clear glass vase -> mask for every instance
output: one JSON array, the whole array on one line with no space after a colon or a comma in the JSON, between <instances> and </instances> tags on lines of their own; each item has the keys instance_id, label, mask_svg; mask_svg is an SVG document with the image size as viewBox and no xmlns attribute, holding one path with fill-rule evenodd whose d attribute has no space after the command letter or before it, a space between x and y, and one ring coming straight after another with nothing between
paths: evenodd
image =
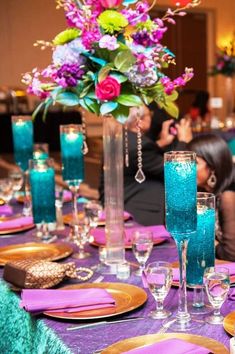
<instances>
[{"instance_id":1,"label":"clear glass vase","mask_svg":"<svg viewBox=\"0 0 235 354\"><path fill-rule=\"evenodd\" d=\"M115 120L112 115L105 115L103 118L103 140L104 162L104 178L105 200L105 210L106 224L105 228L106 240L106 254L105 265L109 268L110 272L116 274L118 265L125 262L124 224L123 217L123 172L123 126Z\"/></svg>"}]
</instances>

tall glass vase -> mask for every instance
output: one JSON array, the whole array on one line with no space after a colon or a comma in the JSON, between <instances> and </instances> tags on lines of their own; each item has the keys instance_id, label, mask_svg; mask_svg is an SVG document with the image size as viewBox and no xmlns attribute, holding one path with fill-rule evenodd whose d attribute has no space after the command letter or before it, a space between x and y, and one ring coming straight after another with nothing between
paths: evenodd
<instances>
[{"instance_id":1,"label":"tall glass vase","mask_svg":"<svg viewBox=\"0 0 235 354\"><path fill-rule=\"evenodd\" d=\"M225 80L225 114L226 114L225 118L231 118L233 117L234 109L234 101L233 84L233 77L227 76Z\"/></svg>"},{"instance_id":2,"label":"tall glass vase","mask_svg":"<svg viewBox=\"0 0 235 354\"><path fill-rule=\"evenodd\" d=\"M105 115L103 118L103 140L104 162L104 179L105 201L106 224L105 228L106 240L106 258L105 263L109 268L111 273L117 274L118 265L125 262L124 224L123 217L123 140L123 128L121 124L116 121L112 115Z\"/></svg>"}]
</instances>

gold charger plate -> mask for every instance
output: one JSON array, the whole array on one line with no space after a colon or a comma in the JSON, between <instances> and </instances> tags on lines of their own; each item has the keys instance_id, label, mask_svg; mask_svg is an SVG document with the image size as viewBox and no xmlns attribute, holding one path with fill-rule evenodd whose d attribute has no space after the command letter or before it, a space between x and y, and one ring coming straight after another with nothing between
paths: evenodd
<instances>
[{"instance_id":1,"label":"gold charger plate","mask_svg":"<svg viewBox=\"0 0 235 354\"><path fill-rule=\"evenodd\" d=\"M153 243L154 246L165 242L168 239L164 237L159 237L159 239L156 239ZM100 243L98 242L94 240L95 241L90 242L90 244L97 247L104 246L106 245L102 243ZM126 244L125 247L125 249L132 249L132 245L130 244Z\"/></svg>"},{"instance_id":2,"label":"gold charger plate","mask_svg":"<svg viewBox=\"0 0 235 354\"><path fill-rule=\"evenodd\" d=\"M221 265L229 263L234 263L232 262L231 262L223 260L216 259L215 261L215 265ZM178 268L179 266L179 262L177 261L172 263L171 264L172 268ZM230 283L235 283L235 275L231 275L233 276L230 276ZM177 281L173 281L172 284L172 286L176 286L177 288L179 286L179 282ZM192 288L194 287L187 285L187 287Z\"/></svg>"},{"instance_id":3,"label":"gold charger plate","mask_svg":"<svg viewBox=\"0 0 235 354\"><path fill-rule=\"evenodd\" d=\"M225 317L223 321L223 326L226 332L233 336L234 336L235 332L235 326L234 328L235 320L235 311L234 311L230 313L226 316Z\"/></svg>"},{"instance_id":4,"label":"gold charger plate","mask_svg":"<svg viewBox=\"0 0 235 354\"><path fill-rule=\"evenodd\" d=\"M63 216L63 219L64 223L69 225L72 221L73 215L70 213L71 214L67 214ZM105 226L105 220L99 220L97 225L100 226ZM129 215L124 215L123 218L124 221L126 221L130 219L132 217ZM84 214L84 212L82 211L80 212L78 212L78 217L80 216L81 218Z\"/></svg>"},{"instance_id":5,"label":"gold charger plate","mask_svg":"<svg viewBox=\"0 0 235 354\"><path fill-rule=\"evenodd\" d=\"M44 312L45 315L52 317L64 319L83 320L104 318L107 317L116 316L133 310L139 307L145 303L147 299L147 295L144 290L136 286L130 284L122 283L109 283L94 283L76 284L69 286L64 287L60 289L66 290L77 289L100 288L107 290L115 300L116 306L112 308L104 308L79 312L74 312L72 313L60 311L56 312L52 312L48 311Z\"/></svg>"},{"instance_id":6,"label":"gold charger plate","mask_svg":"<svg viewBox=\"0 0 235 354\"><path fill-rule=\"evenodd\" d=\"M162 340L172 339L174 338L183 340L193 344L199 345L209 349L214 354L229 354L228 349L221 343L213 339L207 337L195 335L180 333L167 333L163 334L157 334L145 335L137 337L129 338L118 342L102 350L100 354L120 354L124 352L128 351L132 349L138 348L158 342Z\"/></svg>"},{"instance_id":7,"label":"gold charger plate","mask_svg":"<svg viewBox=\"0 0 235 354\"><path fill-rule=\"evenodd\" d=\"M17 260L29 259L30 258L43 260L52 261L58 260L69 256L74 250L68 245L64 243L53 243L49 244L41 243L25 243L23 244L17 244L1 247L0 248L0 266L6 265L5 264L10 261Z\"/></svg>"}]
</instances>

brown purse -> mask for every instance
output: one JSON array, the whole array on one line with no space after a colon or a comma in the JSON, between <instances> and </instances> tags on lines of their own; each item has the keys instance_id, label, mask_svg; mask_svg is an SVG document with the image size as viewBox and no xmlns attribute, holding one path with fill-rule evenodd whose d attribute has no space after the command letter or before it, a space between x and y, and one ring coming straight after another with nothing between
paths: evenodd
<instances>
[{"instance_id":1,"label":"brown purse","mask_svg":"<svg viewBox=\"0 0 235 354\"><path fill-rule=\"evenodd\" d=\"M90 269L81 267L77 268L75 263L72 262L61 264L54 262L47 261L41 260L31 260L22 260L14 261L6 263L4 270L3 277L7 282L11 283L15 286L21 288L49 288L54 286L58 284L65 278L75 278L81 281L85 281L91 278L94 272Z\"/></svg>"}]
</instances>

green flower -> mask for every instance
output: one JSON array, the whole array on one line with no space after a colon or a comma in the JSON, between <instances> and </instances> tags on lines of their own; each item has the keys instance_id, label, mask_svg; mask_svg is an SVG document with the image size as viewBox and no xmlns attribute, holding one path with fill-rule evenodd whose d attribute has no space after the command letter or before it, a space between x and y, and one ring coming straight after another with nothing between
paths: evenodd
<instances>
[{"instance_id":1,"label":"green flower","mask_svg":"<svg viewBox=\"0 0 235 354\"><path fill-rule=\"evenodd\" d=\"M81 32L77 29L73 28L69 29L66 29L66 30L59 33L53 40L53 44L56 45L62 45L69 42L73 40L79 36Z\"/></svg>"},{"instance_id":2,"label":"green flower","mask_svg":"<svg viewBox=\"0 0 235 354\"><path fill-rule=\"evenodd\" d=\"M122 31L128 24L128 22L124 16L118 12L114 10L106 10L99 16L98 21L99 24L104 31L106 33L113 34L113 33Z\"/></svg>"},{"instance_id":3,"label":"green flower","mask_svg":"<svg viewBox=\"0 0 235 354\"><path fill-rule=\"evenodd\" d=\"M153 27L157 27L156 26L153 21L149 20L146 20L148 21L138 23L136 26L137 31L138 30L142 30L145 29L149 32L155 28Z\"/></svg>"}]
</instances>

